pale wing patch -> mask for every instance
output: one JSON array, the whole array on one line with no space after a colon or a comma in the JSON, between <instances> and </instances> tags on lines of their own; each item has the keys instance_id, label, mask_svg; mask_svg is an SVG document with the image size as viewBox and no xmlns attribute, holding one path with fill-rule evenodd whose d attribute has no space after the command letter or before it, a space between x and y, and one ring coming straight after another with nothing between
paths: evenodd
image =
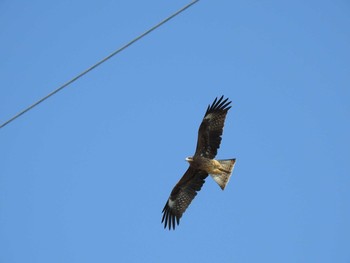
<instances>
[{"instance_id":1,"label":"pale wing patch","mask_svg":"<svg viewBox=\"0 0 350 263\"><path fill-rule=\"evenodd\" d=\"M173 208L175 203L175 199L174 201L169 198L168 201L168 206L171 208Z\"/></svg>"}]
</instances>

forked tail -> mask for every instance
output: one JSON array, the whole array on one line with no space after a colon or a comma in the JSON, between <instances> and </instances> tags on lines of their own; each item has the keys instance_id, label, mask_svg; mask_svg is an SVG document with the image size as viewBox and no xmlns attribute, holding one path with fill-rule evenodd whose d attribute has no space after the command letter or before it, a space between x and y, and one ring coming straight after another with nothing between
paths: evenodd
<instances>
[{"instance_id":1,"label":"forked tail","mask_svg":"<svg viewBox=\"0 0 350 263\"><path fill-rule=\"evenodd\" d=\"M224 190L229 181L230 178L235 164L236 159L229 159L225 160L217 160L220 164L222 166L218 169L222 172L218 174L210 174L215 181L219 185L222 190Z\"/></svg>"}]
</instances>

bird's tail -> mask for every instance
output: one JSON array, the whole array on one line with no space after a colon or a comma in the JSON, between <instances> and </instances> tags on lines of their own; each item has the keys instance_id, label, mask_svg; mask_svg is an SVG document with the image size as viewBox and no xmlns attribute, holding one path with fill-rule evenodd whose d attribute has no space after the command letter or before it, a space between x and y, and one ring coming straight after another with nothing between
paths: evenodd
<instances>
[{"instance_id":1,"label":"bird's tail","mask_svg":"<svg viewBox=\"0 0 350 263\"><path fill-rule=\"evenodd\" d=\"M229 181L230 178L235 164L236 159L229 159L225 160L218 160L221 166L219 169L220 171L220 173L216 174L210 174L215 181L220 187L223 191L224 190Z\"/></svg>"}]
</instances>

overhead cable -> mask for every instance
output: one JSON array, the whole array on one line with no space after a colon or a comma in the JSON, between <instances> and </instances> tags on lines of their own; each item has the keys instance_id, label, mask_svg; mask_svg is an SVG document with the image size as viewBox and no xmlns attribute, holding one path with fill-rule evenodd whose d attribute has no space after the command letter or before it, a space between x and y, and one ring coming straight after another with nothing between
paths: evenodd
<instances>
[{"instance_id":1,"label":"overhead cable","mask_svg":"<svg viewBox=\"0 0 350 263\"><path fill-rule=\"evenodd\" d=\"M195 0L190 3L186 5L171 15L152 27L132 40L113 52L87 69L76 76L59 87L44 97L34 103L28 107L21 111L11 118L0 125L0 128L2 128L22 115L35 107L50 97L57 93L71 84L86 74L94 69L114 56L127 48L145 36L153 31L167 22L199 1L200 0Z\"/></svg>"}]
</instances>

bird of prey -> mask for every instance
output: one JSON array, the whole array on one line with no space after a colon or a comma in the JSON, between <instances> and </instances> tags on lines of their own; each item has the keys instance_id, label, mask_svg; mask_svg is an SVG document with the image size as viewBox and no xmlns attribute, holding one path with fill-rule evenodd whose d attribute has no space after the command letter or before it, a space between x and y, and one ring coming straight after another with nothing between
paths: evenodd
<instances>
[{"instance_id":1,"label":"bird of prey","mask_svg":"<svg viewBox=\"0 0 350 263\"><path fill-rule=\"evenodd\" d=\"M223 191L226 186L232 173L236 159L216 160L214 159L220 146L222 138L224 124L227 113L231 106L228 105L232 102L222 96L221 98L215 98L214 102L208 106L198 132L198 136L197 145L195 153L192 157L187 157L185 161L189 162L189 167L183 176L173 189L164 207L163 211L162 224L164 221L164 228L169 227L175 229L175 220L178 226L181 217L192 201L200 190L209 174L221 188Z\"/></svg>"}]
</instances>

